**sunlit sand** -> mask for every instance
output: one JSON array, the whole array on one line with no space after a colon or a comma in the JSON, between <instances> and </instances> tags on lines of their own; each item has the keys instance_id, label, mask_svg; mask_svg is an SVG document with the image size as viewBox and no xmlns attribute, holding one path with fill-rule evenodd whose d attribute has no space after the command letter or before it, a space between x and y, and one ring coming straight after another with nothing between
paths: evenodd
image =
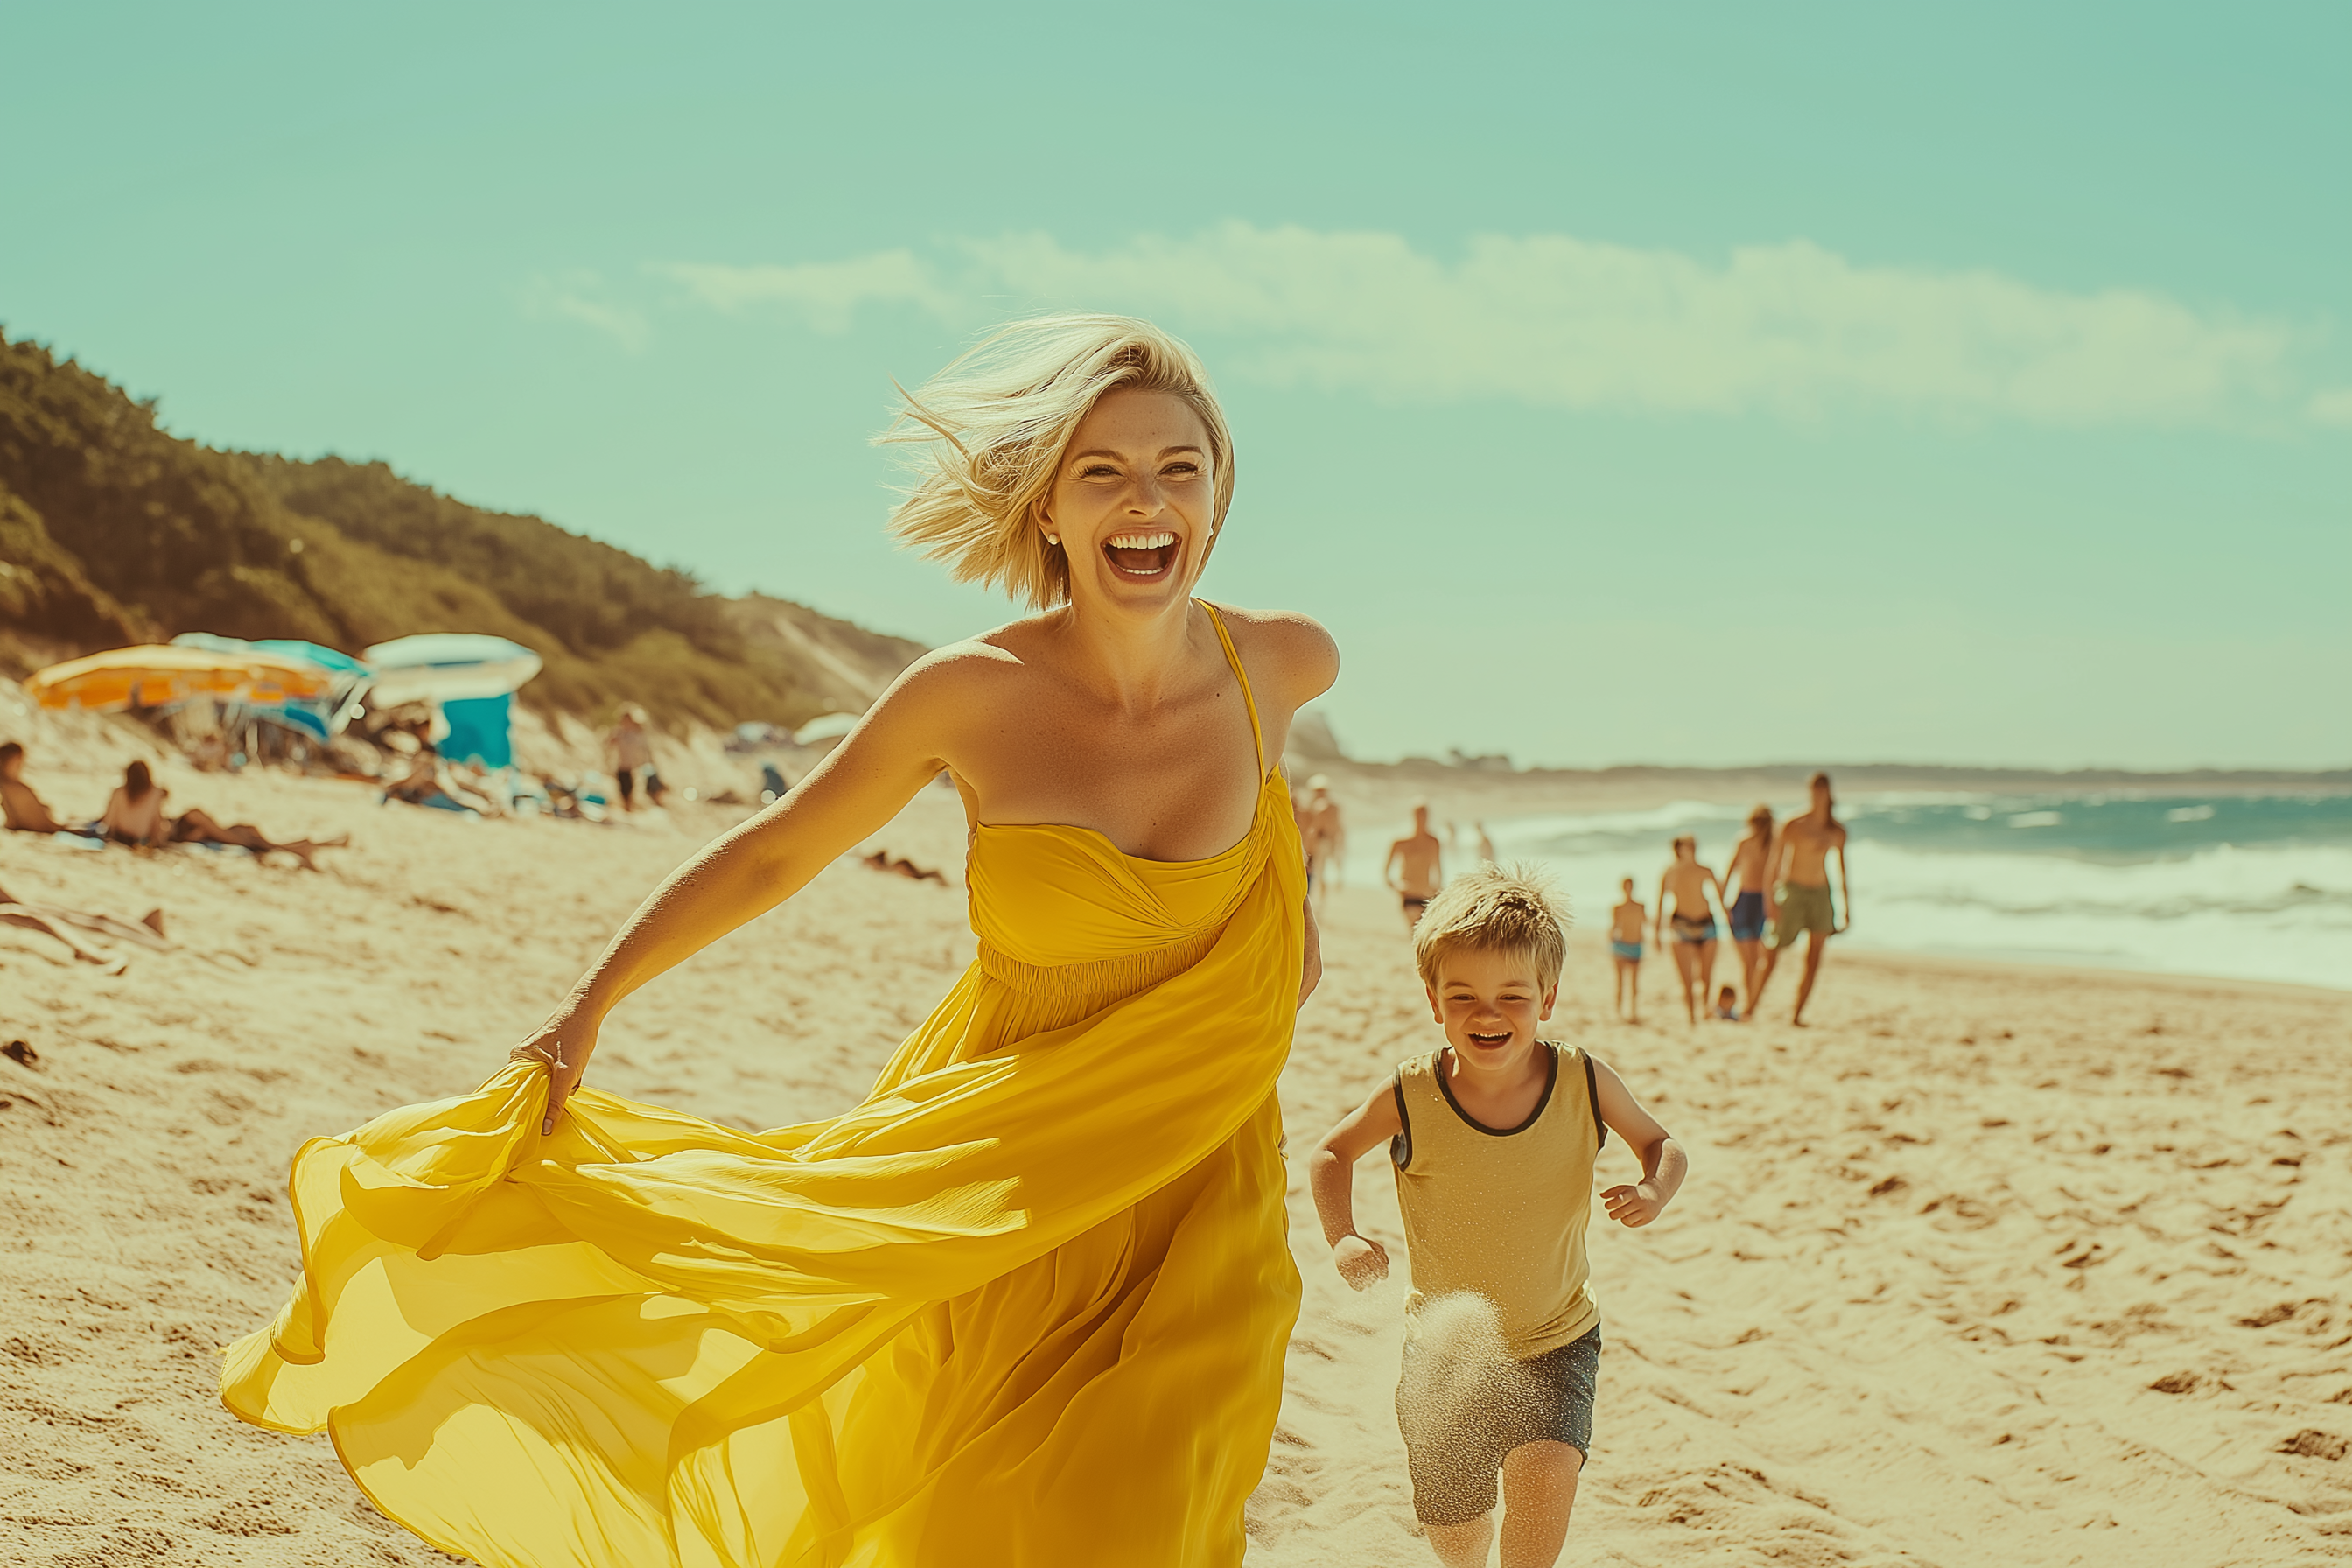
<instances>
[{"instance_id":1,"label":"sunlit sand","mask_svg":"<svg viewBox=\"0 0 2352 1568\"><path fill-rule=\"evenodd\" d=\"M2352 1077L2343 1067L2352 994L2246 984L1833 954L1801 1033L1779 1024L1683 1026L1653 973L1644 1027L1613 1024L1597 910L1583 910L1554 1027L1614 1064L1691 1152L1690 1183L1654 1229L1591 1231L1605 1342L1595 1437L1567 1562L2286 1563L2351 1551ZM378 806L364 786L272 777L203 778L167 767L164 783L243 817L355 840L320 876L193 849L149 858L0 837L0 881L16 894L135 917L161 903L173 950L124 949L128 972L110 978L37 931L0 929L0 1035L30 1041L37 1065L0 1059L1 1209L0 1561L446 1562L365 1507L325 1444L245 1429L215 1403L215 1348L274 1311L296 1263L281 1183L298 1141L488 1077L653 881L730 816L682 811L608 828ZM951 889L838 863L803 895L619 1011L591 1076L605 1089L752 1128L844 1109L966 962L961 817L952 798L929 791L877 841L958 877ZM1332 1273L1298 1168L1290 1206L1306 1293L1272 1464L1251 1509L1252 1562L1289 1568L1433 1562L1415 1533L1394 1410L1405 1272L1359 1296ZM1329 904L1325 985L1306 1011L1283 1092L1294 1152L1432 1035L1391 897L1346 888ZM1363 1226L1403 1256L1389 1173L1367 1159L1356 1198ZM104 777L96 759L42 782L77 799ZM1600 1180L1629 1180L1633 1157L1612 1140Z\"/></svg>"}]
</instances>

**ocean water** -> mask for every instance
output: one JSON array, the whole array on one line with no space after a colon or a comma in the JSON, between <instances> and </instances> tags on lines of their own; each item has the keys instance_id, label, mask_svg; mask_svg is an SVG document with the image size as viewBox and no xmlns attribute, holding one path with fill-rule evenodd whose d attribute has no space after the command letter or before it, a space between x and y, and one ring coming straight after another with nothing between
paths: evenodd
<instances>
[{"instance_id":1,"label":"ocean water","mask_svg":"<svg viewBox=\"0 0 2352 1568\"><path fill-rule=\"evenodd\" d=\"M2156 797L2108 794L2080 796L1883 795L1840 800L1839 814L1849 828L1855 925L1840 942L1858 947L2250 978L2352 988L2352 795ZM1621 877L1633 876L1638 896L1652 906L1675 834L1696 833L1701 858L1720 871L1744 826L1744 809L1693 802L1641 812L1550 816L1487 824L1500 858L1538 860L1556 870L1583 930L1604 927ZM1364 866L1360 838L1349 870L1377 882L1378 865Z\"/></svg>"}]
</instances>

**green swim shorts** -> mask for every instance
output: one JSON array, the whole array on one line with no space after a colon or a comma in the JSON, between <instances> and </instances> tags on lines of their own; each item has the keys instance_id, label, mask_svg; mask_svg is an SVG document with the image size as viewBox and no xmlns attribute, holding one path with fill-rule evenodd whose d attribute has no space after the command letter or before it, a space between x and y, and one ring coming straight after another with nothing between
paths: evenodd
<instances>
[{"instance_id":1,"label":"green swim shorts","mask_svg":"<svg viewBox=\"0 0 2352 1568\"><path fill-rule=\"evenodd\" d=\"M1829 888L1781 883L1777 889L1778 916L1773 930L1773 946L1777 949L1792 946L1801 931L1811 931L1824 937L1834 933L1835 924L1832 896Z\"/></svg>"}]
</instances>

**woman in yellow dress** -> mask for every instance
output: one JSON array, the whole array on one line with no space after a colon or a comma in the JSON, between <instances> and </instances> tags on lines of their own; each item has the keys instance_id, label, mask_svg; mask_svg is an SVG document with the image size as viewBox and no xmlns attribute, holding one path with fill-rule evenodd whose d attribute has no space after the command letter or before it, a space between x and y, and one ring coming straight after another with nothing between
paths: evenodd
<instances>
[{"instance_id":1,"label":"woman in yellow dress","mask_svg":"<svg viewBox=\"0 0 2352 1568\"><path fill-rule=\"evenodd\" d=\"M244 1419L288 1431L330 1430L346 1468L380 1509L434 1543L493 1568L1230 1568L1243 1558L1242 1509L1265 1461L1299 1286L1287 1250L1276 1078L1319 962L1280 758L1291 715L1335 678L1334 645L1307 618L1213 607L1192 597L1234 493L1233 445L1200 364L1184 346L1139 321L1063 316L1006 329L914 395L888 438L913 451L918 480L892 521L901 540L1044 611L917 661L802 784L683 866L639 909L562 1005L481 1090L305 1144L291 1174L304 1277L274 1324L227 1352L223 1398ZM883 824L943 768L966 803L975 963L851 1111L755 1136L604 1094L583 1082L604 1015L636 988L783 900Z\"/></svg>"}]
</instances>

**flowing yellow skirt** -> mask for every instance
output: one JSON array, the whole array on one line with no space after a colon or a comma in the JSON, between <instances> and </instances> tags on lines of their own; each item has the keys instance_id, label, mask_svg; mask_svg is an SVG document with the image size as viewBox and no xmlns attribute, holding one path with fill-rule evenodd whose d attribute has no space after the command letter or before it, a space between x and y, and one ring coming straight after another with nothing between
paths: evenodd
<instances>
[{"instance_id":1,"label":"flowing yellow skirt","mask_svg":"<svg viewBox=\"0 0 2352 1568\"><path fill-rule=\"evenodd\" d=\"M1134 860L1075 828L980 829L971 862L980 960L897 1055L866 1100L839 1119L751 1135L583 1088L552 1137L541 1137L544 1072L511 1066L471 1096L399 1110L298 1152L289 1186L302 1239L303 1279L273 1325L227 1351L222 1396L243 1419L290 1432L329 1431L352 1475L381 1510L436 1545L494 1568L1228 1568L1243 1556L1242 1507L1263 1470L1299 1286L1286 1247L1276 1077L1288 1047L1299 970L1302 881L1288 809L1271 776L1251 837L1224 856L1177 866Z\"/></svg>"}]
</instances>

